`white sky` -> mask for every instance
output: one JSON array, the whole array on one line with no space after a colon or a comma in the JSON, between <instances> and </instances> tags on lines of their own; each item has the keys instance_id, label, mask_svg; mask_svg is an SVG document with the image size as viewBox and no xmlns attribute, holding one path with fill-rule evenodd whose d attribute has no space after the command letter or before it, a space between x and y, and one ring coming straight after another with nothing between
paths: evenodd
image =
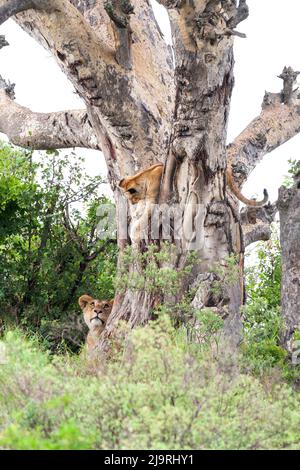
<instances>
[{"instance_id":1,"label":"white sky","mask_svg":"<svg viewBox=\"0 0 300 470\"><path fill-rule=\"evenodd\" d=\"M279 92L283 82L277 78L285 65L291 65L295 70L300 70L300 58L299 47L300 31L299 27L300 7L300 0L248 0L250 11L250 17L238 26L238 30L247 34L247 39L236 38L235 43L235 75L236 83L233 95L228 138L229 142L259 113L264 91ZM16 98L19 103L35 111L48 112L83 107L82 101L74 92L71 84L60 70L53 57L16 25L11 19L0 27L0 34L5 34L10 46L0 51L0 75L16 83ZM268 155L252 174L242 192L249 196L261 196L263 188L267 188L272 200L276 200L278 189L287 171L289 158L299 158L300 134L280 148ZM90 150L77 149L77 153L86 155L87 168L90 174L106 174L106 165L101 153ZM169 25L166 13L161 6L156 5L155 10L156 15L167 41L170 41Z\"/></svg>"}]
</instances>

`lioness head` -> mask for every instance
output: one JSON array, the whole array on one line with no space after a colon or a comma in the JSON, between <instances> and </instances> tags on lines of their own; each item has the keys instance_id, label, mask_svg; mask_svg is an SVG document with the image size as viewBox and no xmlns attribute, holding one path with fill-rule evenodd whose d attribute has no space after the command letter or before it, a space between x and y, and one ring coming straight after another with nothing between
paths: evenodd
<instances>
[{"instance_id":1,"label":"lioness head","mask_svg":"<svg viewBox=\"0 0 300 470\"><path fill-rule=\"evenodd\" d=\"M95 329L103 331L105 327L108 318L112 310L114 300L109 301L94 299L88 295L84 295L79 298L78 302L83 312L85 322L90 330L94 330Z\"/></svg>"},{"instance_id":2,"label":"lioness head","mask_svg":"<svg viewBox=\"0 0 300 470\"><path fill-rule=\"evenodd\" d=\"M142 200L151 200L153 203L158 196L163 169L163 164L155 164L149 168L141 171L134 175L123 179L119 182L119 186L123 192L125 196L132 204L136 204Z\"/></svg>"}]
</instances>

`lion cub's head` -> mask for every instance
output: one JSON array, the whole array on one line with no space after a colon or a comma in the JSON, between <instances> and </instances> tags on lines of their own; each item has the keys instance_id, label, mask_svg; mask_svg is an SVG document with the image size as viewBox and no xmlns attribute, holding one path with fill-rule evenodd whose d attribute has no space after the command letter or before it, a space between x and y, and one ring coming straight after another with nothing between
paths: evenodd
<instances>
[{"instance_id":1,"label":"lion cub's head","mask_svg":"<svg viewBox=\"0 0 300 470\"><path fill-rule=\"evenodd\" d=\"M103 300L103 301L95 299L87 295L84 295L79 298L78 302L83 312L85 322L90 330L94 330L95 329L103 331L105 327L108 318L112 310L114 300L108 301Z\"/></svg>"},{"instance_id":2,"label":"lion cub's head","mask_svg":"<svg viewBox=\"0 0 300 470\"><path fill-rule=\"evenodd\" d=\"M132 204L136 204L142 200L147 200L155 202L159 192L161 179L163 170L163 164L156 164L145 170L143 170L132 176L123 179L119 182L119 186L123 191L125 196Z\"/></svg>"}]
</instances>

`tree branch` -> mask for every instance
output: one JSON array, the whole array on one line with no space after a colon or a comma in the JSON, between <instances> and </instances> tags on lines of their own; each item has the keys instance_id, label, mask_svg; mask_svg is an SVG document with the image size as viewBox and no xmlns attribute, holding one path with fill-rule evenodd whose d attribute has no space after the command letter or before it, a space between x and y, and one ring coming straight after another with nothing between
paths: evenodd
<instances>
[{"instance_id":1,"label":"tree branch","mask_svg":"<svg viewBox=\"0 0 300 470\"><path fill-rule=\"evenodd\" d=\"M86 110L77 110L47 113L36 113L16 103L13 99L13 85L7 83L0 77L0 131L7 135L7 136L12 143L19 146L35 149L53 149L77 147L99 149L99 147L88 117Z\"/></svg>"},{"instance_id":2,"label":"tree branch","mask_svg":"<svg viewBox=\"0 0 300 470\"><path fill-rule=\"evenodd\" d=\"M0 35L0 49L4 47L9 45L9 44L6 40L4 35Z\"/></svg>"},{"instance_id":3,"label":"tree branch","mask_svg":"<svg viewBox=\"0 0 300 470\"><path fill-rule=\"evenodd\" d=\"M277 203L273 203L259 208L252 207L242 208L240 215L245 247L246 247L255 242L263 240L266 241L271 238L271 226L272 222L274 222L277 211Z\"/></svg>"},{"instance_id":4,"label":"tree branch","mask_svg":"<svg viewBox=\"0 0 300 470\"><path fill-rule=\"evenodd\" d=\"M185 5L185 0L157 0L158 2L158 3L162 4L165 8L170 9L178 9Z\"/></svg>"},{"instance_id":5,"label":"tree branch","mask_svg":"<svg viewBox=\"0 0 300 470\"><path fill-rule=\"evenodd\" d=\"M43 9L47 11L53 11L52 2L45 0L0 0L0 24L4 23L7 20L11 17L21 12L31 9Z\"/></svg>"},{"instance_id":6,"label":"tree branch","mask_svg":"<svg viewBox=\"0 0 300 470\"><path fill-rule=\"evenodd\" d=\"M0 7L0 24L4 23L6 20L18 13L34 7L34 2L31 0L11 0L5 1L5 0L1 2Z\"/></svg>"},{"instance_id":7,"label":"tree branch","mask_svg":"<svg viewBox=\"0 0 300 470\"><path fill-rule=\"evenodd\" d=\"M298 73L289 68L285 68L280 77L285 81L282 93L275 94L266 92L264 98L260 115L254 119L238 137L227 147L227 158L232 167L236 183L239 187L246 181L250 173L267 153L269 153L296 135L300 132L300 101L299 96L293 86Z\"/></svg>"},{"instance_id":8,"label":"tree branch","mask_svg":"<svg viewBox=\"0 0 300 470\"><path fill-rule=\"evenodd\" d=\"M77 92L85 101L92 125L105 155L113 181L131 172L141 163L134 158L134 154L144 154L146 158L143 162L144 166L151 165L162 153L162 141L166 146L171 130L170 120L172 103L172 65L170 59L171 54L158 31L149 2L136 2L135 11L131 21L135 39L132 49L132 73L118 63L112 35L112 23L104 9L104 2L97 1L91 17L88 12L84 15L78 11L79 2L72 3L68 0L52 0L51 4L56 12L50 15L44 10L39 11L29 10L19 14L16 19L19 25L42 44L53 54L63 71L73 84ZM145 54L149 60L145 68Z\"/></svg>"}]
</instances>

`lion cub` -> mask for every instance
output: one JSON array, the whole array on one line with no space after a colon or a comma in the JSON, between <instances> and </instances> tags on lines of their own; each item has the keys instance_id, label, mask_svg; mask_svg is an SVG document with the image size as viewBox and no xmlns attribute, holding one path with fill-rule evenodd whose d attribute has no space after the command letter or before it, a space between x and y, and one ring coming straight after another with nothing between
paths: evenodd
<instances>
[{"instance_id":1,"label":"lion cub","mask_svg":"<svg viewBox=\"0 0 300 470\"><path fill-rule=\"evenodd\" d=\"M83 312L85 322L89 328L89 332L86 339L87 350L92 351L95 347L98 341L100 336L104 329L108 318L112 310L113 306L114 300L109 301L103 300L104 301L98 300L93 298L88 295L84 295L79 298L78 302Z\"/></svg>"}]
</instances>

